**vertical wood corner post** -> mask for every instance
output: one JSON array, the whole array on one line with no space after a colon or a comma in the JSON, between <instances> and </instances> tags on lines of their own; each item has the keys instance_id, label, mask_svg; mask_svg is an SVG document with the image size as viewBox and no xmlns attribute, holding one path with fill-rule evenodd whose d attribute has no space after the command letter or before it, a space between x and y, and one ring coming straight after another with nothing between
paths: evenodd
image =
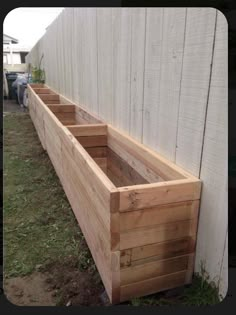
<instances>
[{"instance_id":1,"label":"vertical wood corner post","mask_svg":"<svg viewBox=\"0 0 236 315\"><path fill-rule=\"evenodd\" d=\"M133 298L177 287L191 282L193 270L201 184L200 180L146 147L120 132L112 126L106 124L77 105L73 104L44 85L33 85L28 85L29 105L29 112L42 145L46 149L76 217L90 250L110 300L113 304Z\"/></svg>"}]
</instances>

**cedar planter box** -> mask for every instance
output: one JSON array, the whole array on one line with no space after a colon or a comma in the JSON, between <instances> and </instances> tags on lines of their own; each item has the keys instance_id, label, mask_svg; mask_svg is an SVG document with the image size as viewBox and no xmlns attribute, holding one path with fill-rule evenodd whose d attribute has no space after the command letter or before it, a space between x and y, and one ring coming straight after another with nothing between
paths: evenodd
<instances>
[{"instance_id":1,"label":"cedar planter box","mask_svg":"<svg viewBox=\"0 0 236 315\"><path fill-rule=\"evenodd\" d=\"M35 87L35 92L29 85L29 107L31 116L42 144L46 149L60 180L89 247L111 302L116 303L137 297L177 287L191 282L193 271L201 182L196 178L141 144L128 137L109 125L104 124L91 115L86 113L88 124L66 124L60 113L80 113L80 107L68 105L46 105L40 97ZM63 110L68 106L67 111Z\"/></svg>"}]
</instances>

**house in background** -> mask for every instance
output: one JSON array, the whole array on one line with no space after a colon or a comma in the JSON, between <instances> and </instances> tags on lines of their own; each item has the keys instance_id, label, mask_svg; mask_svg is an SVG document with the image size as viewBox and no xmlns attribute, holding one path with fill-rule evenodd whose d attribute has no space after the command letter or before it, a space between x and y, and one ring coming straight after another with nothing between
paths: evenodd
<instances>
[{"instance_id":1,"label":"house in background","mask_svg":"<svg viewBox=\"0 0 236 315\"><path fill-rule=\"evenodd\" d=\"M27 55L31 48L20 45L18 40L12 37L5 34L4 33L3 40L3 64L4 70L8 71L21 72L26 72L27 70L27 66L25 60L25 56Z\"/></svg>"}]
</instances>

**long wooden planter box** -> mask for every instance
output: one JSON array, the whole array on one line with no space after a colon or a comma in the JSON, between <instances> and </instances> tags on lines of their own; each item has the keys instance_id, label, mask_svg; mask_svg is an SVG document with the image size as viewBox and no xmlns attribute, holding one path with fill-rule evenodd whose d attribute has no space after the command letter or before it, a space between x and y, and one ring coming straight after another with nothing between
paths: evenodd
<instances>
[{"instance_id":1,"label":"long wooden planter box","mask_svg":"<svg viewBox=\"0 0 236 315\"><path fill-rule=\"evenodd\" d=\"M28 87L29 101L29 111L43 147L46 149L60 180L89 247L111 302L115 303L184 285L191 282L193 270L201 183L198 179L111 126L104 123L78 106L71 104L62 105L66 101L45 86L31 85Z\"/></svg>"}]
</instances>

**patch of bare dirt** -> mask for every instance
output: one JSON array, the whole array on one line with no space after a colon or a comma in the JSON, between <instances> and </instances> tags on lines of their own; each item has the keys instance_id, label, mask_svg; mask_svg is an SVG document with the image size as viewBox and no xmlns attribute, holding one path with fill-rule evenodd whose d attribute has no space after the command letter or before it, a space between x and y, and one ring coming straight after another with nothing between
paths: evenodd
<instances>
[{"instance_id":1,"label":"patch of bare dirt","mask_svg":"<svg viewBox=\"0 0 236 315\"><path fill-rule=\"evenodd\" d=\"M49 275L46 281L50 286L52 290L57 290L59 298L59 305L75 306L78 305L88 306L103 305L109 305L109 302L105 294L104 298L104 288L101 281L100 277L97 271L93 269L88 269L84 271L80 271L77 266L77 261L72 258L68 258L68 259L62 263L58 262L57 264L51 264L47 266L47 272Z\"/></svg>"},{"instance_id":2,"label":"patch of bare dirt","mask_svg":"<svg viewBox=\"0 0 236 315\"><path fill-rule=\"evenodd\" d=\"M52 291L50 287L46 281L47 275L39 272L35 272L30 275L23 277L16 277L8 279L4 281L4 291L7 298L11 303L16 305L23 306L52 306L56 305L55 298Z\"/></svg>"},{"instance_id":3,"label":"patch of bare dirt","mask_svg":"<svg viewBox=\"0 0 236 315\"><path fill-rule=\"evenodd\" d=\"M66 306L72 306L81 305L83 306L110 305L109 301L97 270L93 267L83 271L79 270L78 265L78 261L72 257L69 258L61 262L51 263L44 267L40 266L39 271L35 272L28 276L11 278L5 280L4 285L4 291L6 296L11 303L21 306L53 306L57 305Z\"/></svg>"}]
</instances>

